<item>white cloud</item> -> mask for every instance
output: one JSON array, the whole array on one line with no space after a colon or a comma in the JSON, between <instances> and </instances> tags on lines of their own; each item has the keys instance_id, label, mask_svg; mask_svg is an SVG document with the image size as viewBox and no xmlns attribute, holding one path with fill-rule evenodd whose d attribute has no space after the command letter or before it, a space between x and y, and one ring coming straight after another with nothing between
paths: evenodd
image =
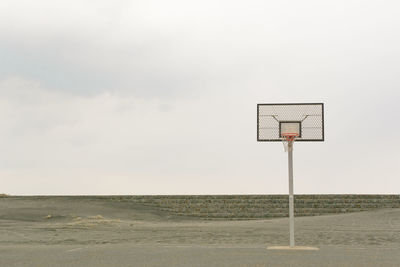
<instances>
[{"instance_id":1,"label":"white cloud","mask_svg":"<svg viewBox=\"0 0 400 267\"><path fill-rule=\"evenodd\" d=\"M140 99L130 96L105 93L89 97L75 96L47 90L38 83L17 78L1 81L0 90L3 110L1 118L5 126L1 134L1 148L8 153L2 155L1 160L4 177L12 193L21 193L33 192L27 186L19 187L20 179L25 180L25 185L32 183L32 190L39 193L73 193L82 192L78 185L84 180L86 184L94 183L98 186L87 190L91 193L106 193L108 187L102 187L96 183L100 180L109 185L108 179L114 180L118 192L133 193L165 193L169 190L178 193L190 190L208 189L215 192L224 192L219 186L213 188L207 187L218 178L222 184L228 179L236 180L238 173L234 174L229 169L231 159L240 160L250 155L232 154L244 144L241 138L244 131L238 131L236 123L243 116L231 114L236 101L221 102L203 97L189 100L166 103L156 100ZM43 190L38 189L35 182L44 180L55 186L44 185ZM68 180L69 186L57 187L55 181L65 184ZM191 188L190 184L196 182L202 186ZM245 171L242 166L238 166L239 173ZM222 103L226 110L219 110ZM246 142L254 143L252 138ZM120 183L126 183L124 188ZM249 127L248 132L253 134Z\"/></svg>"},{"instance_id":2,"label":"white cloud","mask_svg":"<svg viewBox=\"0 0 400 267\"><path fill-rule=\"evenodd\" d=\"M326 102L326 143L298 144L298 192L390 192L398 187L396 155L382 140L395 140L391 145L396 147L398 105L400 33L397 1L371 1L362 4L358 1L334 1L322 4L318 1L284 2L203 1L197 3L180 1L0 1L0 118L2 122L0 137L1 157L0 172L10 193L106 193L286 193L286 159L279 144L259 144L255 142L255 104L261 102Z\"/></svg>"},{"instance_id":3,"label":"white cloud","mask_svg":"<svg viewBox=\"0 0 400 267\"><path fill-rule=\"evenodd\" d=\"M198 3L183 1L95 1L3 1L0 16L1 50L5 59L0 64L0 75L17 75L40 81L48 87L78 94L103 92L113 90L128 92L137 96L160 97L185 95L188 91L205 90L208 86L218 83L222 86L232 78L245 80L261 75L263 84L269 83L283 90L295 87L305 90L330 87L348 90L372 84L358 81L365 75L375 76L375 86L388 79L393 81L398 68L400 38L399 33L399 19L394 13L397 3L372 1L361 6L357 1L338 1L322 4L317 1L295 2L275 2L205 1Z\"/></svg>"},{"instance_id":4,"label":"white cloud","mask_svg":"<svg viewBox=\"0 0 400 267\"><path fill-rule=\"evenodd\" d=\"M0 82L2 130L0 134L0 146L3 153L0 158L2 163L0 171L8 194L143 194L286 193L286 157L280 144L260 144L255 141L255 104L258 97L255 91L216 91L212 97L208 94L189 99L179 99L167 103L157 100L144 99L112 93L103 93L93 96L78 96L45 89L40 83L15 77ZM340 117L347 113L331 103L327 107L327 141L323 144L296 144L296 192L303 193L367 193L392 192L397 182L394 178L398 172L395 155L389 146L378 143L377 139L360 137L350 131L362 128L369 123L368 118L358 117L359 121L354 121L354 117Z\"/></svg>"}]
</instances>

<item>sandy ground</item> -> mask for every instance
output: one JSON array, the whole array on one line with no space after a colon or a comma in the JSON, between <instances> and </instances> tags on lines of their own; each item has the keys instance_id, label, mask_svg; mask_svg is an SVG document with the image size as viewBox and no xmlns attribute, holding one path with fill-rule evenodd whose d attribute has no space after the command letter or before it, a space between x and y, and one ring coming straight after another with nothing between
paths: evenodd
<instances>
[{"instance_id":1,"label":"sandy ground","mask_svg":"<svg viewBox=\"0 0 400 267\"><path fill-rule=\"evenodd\" d=\"M105 200L64 198L32 199L13 198L0 198L0 266L45 266L214 266L400 266L400 209L390 209L348 214L296 218L296 245L320 247L320 251L273 251L265 249L269 246L288 244L288 218L245 221L213 221L175 217L135 204L114 202Z\"/></svg>"}]
</instances>

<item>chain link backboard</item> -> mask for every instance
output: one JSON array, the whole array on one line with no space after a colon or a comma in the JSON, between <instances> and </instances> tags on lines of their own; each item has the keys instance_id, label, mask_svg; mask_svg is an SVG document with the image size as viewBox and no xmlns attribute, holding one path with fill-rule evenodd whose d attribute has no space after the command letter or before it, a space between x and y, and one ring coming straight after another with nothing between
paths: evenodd
<instances>
[{"instance_id":1,"label":"chain link backboard","mask_svg":"<svg viewBox=\"0 0 400 267\"><path fill-rule=\"evenodd\" d=\"M257 104L257 141L282 141L281 133L287 133L287 131L296 131L300 136L296 138L296 142L301 141L324 141L324 103L288 103L284 104Z\"/></svg>"}]
</instances>

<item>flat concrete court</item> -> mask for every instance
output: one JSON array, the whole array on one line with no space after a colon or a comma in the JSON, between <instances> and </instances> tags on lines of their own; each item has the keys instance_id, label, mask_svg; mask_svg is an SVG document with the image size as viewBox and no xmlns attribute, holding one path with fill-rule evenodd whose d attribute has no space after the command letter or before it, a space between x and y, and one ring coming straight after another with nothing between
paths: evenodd
<instances>
[{"instance_id":1,"label":"flat concrete court","mask_svg":"<svg viewBox=\"0 0 400 267\"><path fill-rule=\"evenodd\" d=\"M388 209L346 214L296 218L296 245L319 247L319 251L301 251L267 250L268 246L288 245L288 218L232 221L224 220L204 220L192 218L175 217L135 204L110 202L103 200L89 200L68 198L28 199L21 197L0 198L0 266L9 267L38 266L36 267L58 266L234 266L400 266L400 209Z\"/></svg>"}]
</instances>

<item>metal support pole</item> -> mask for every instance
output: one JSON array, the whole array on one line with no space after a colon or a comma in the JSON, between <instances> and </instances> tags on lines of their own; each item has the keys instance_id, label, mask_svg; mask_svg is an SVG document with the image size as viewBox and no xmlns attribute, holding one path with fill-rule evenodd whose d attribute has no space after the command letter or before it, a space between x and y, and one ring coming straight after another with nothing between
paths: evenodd
<instances>
[{"instance_id":1,"label":"metal support pole","mask_svg":"<svg viewBox=\"0 0 400 267\"><path fill-rule=\"evenodd\" d=\"M289 222L290 242L290 247L294 247L295 246L294 233L294 206L293 185L293 142L289 141L288 146L288 160L289 180Z\"/></svg>"}]
</instances>

